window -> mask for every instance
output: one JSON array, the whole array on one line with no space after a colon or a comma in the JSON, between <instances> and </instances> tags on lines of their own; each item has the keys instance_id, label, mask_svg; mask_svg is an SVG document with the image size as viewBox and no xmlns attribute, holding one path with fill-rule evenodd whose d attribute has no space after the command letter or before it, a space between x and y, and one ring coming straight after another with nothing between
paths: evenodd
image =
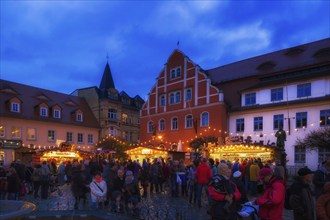
<instances>
[{"instance_id":1,"label":"window","mask_svg":"<svg viewBox=\"0 0 330 220\"><path fill-rule=\"evenodd\" d=\"M186 117L185 124L185 128L192 128L193 126L193 116L191 115L187 115Z\"/></svg>"},{"instance_id":2,"label":"window","mask_svg":"<svg viewBox=\"0 0 330 220\"><path fill-rule=\"evenodd\" d=\"M48 141L55 141L55 131L53 130L48 130Z\"/></svg>"},{"instance_id":3,"label":"window","mask_svg":"<svg viewBox=\"0 0 330 220\"><path fill-rule=\"evenodd\" d=\"M179 67L171 69L170 74L170 79L173 79L181 77L181 69L182 68Z\"/></svg>"},{"instance_id":4,"label":"window","mask_svg":"<svg viewBox=\"0 0 330 220\"><path fill-rule=\"evenodd\" d=\"M77 142L79 143L83 143L84 142L83 139L83 134L82 133L78 133L77 136Z\"/></svg>"},{"instance_id":5,"label":"window","mask_svg":"<svg viewBox=\"0 0 330 220\"><path fill-rule=\"evenodd\" d=\"M21 137L21 129L18 127L12 127L12 132L11 132L13 140L14 139L20 139Z\"/></svg>"},{"instance_id":6,"label":"window","mask_svg":"<svg viewBox=\"0 0 330 220\"><path fill-rule=\"evenodd\" d=\"M236 132L244 132L244 118L239 118L241 119L236 119Z\"/></svg>"},{"instance_id":7,"label":"window","mask_svg":"<svg viewBox=\"0 0 330 220\"><path fill-rule=\"evenodd\" d=\"M205 112L201 114L201 127L205 127L209 126L209 114L206 112Z\"/></svg>"},{"instance_id":8,"label":"window","mask_svg":"<svg viewBox=\"0 0 330 220\"><path fill-rule=\"evenodd\" d=\"M176 73L175 69L172 69L171 71L170 78L173 79L176 77Z\"/></svg>"},{"instance_id":9,"label":"window","mask_svg":"<svg viewBox=\"0 0 330 220\"><path fill-rule=\"evenodd\" d=\"M186 89L185 97L185 101L191 101L192 99L192 90L193 89L190 88Z\"/></svg>"},{"instance_id":10,"label":"window","mask_svg":"<svg viewBox=\"0 0 330 220\"><path fill-rule=\"evenodd\" d=\"M40 110L40 116L47 117L48 115L48 109L44 107L41 107Z\"/></svg>"},{"instance_id":11,"label":"window","mask_svg":"<svg viewBox=\"0 0 330 220\"><path fill-rule=\"evenodd\" d=\"M116 128L112 126L110 126L109 129L109 134L112 136L117 137L117 128Z\"/></svg>"},{"instance_id":12,"label":"window","mask_svg":"<svg viewBox=\"0 0 330 220\"><path fill-rule=\"evenodd\" d=\"M88 134L88 144L93 144L94 142L94 138L93 134Z\"/></svg>"},{"instance_id":13,"label":"window","mask_svg":"<svg viewBox=\"0 0 330 220\"><path fill-rule=\"evenodd\" d=\"M71 143L73 142L73 132L67 132L66 137L66 142Z\"/></svg>"},{"instance_id":14,"label":"window","mask_svg":"<svg viewBox=\"0 0 330 220\"><path fill-rule=\"evenodd\" d=\"M271 101L279 101L283 100L283 88L278 88L274 89L271 89Z\"/></svg>"},{"instance_id":15,"label":"window","mask_svg":"<svg viewBox=\"0 0 330 220\"><path fill-rule=\"evenodd\" d=\"M181 68L177 68L176 71L176 76L177 78L181 77Z\"/></svg>"},{"instance_id":16,"label":"window","mask_svg":"<svg viewBox=\"0 0 330 220\"><path fill-rule=\"evenodd\" d=\"M285 128L283 127L284 125L284 115L282 114L278 115L274 115L273 118L273 128L274 130L278 130L280 128Z\"/></svg>"},{"instance_id":17,"label":"window","mask_svg":"<svg viewBox=\"0 0 330 220\"><path fill-rule=\"evenodd\" d=\"M302 147L295 146L295 152L294 159L295 163L306 163L306 149Z\"/></svg>"},{"instance_id":18,"label":"window","mask_svg":"<svg viewBox=\"0 0 330 220\"><path fill-rule=\"evenodd\" d=\"M327 160L328 157L330 157L330 149L328 148L323 147L319 147L318 150L318 156L319 160L318 162L320 163L326 160Z\"/></svg>"},{"instance_id":19,"label":"window","mask_svg":"<svg viewBox=\"0 0 330 220\"><path fill-rule=\"evenodd\" d=\"M129 133L125 131L123 131L122 134L123 140L124 138L127 142L129 139Z\"/></svg>"},{"instance_id":20,"label":"window","mask_svg":"<svg viewBox=\"0 0 330 220\"><path fill-rule=\"evenodd\" d=\"M5 126L1 125L0 126L0 137L5 137Z\"/></svg>"},{"instance_id":21,"label":"window","mask_svg":"<svg viewBox=\"0 0 330 220\"><path fill-rule=\"evenodd\" d=\"M82 122L83 120L83 114L81 113L77 113L77 115L76 119L78 122Z\"/></svg>"},{"instance_id":22,"label":"window","mask_svg":"<svg viewBox=\"0 0 330 220\"><path fill-rule=\"evenodd\" d=\"M165 95L161 95L160 100L160 106L165 106L166 104L166 100Z\"/></svg>"},{"instance_id":23,"label":"window","mask_svg":"<svg viewBox=\"0 0 330 220\"><path fill-rule=\"evenodd\" d=\"M254 117L254 131L259 131L263 130L263 117Z\"/></svg>"},{"instance_id":24,"label":"window","mask_svg":"<svg viewBox=\"0 0 330 220\"><path fill-rule=\"evenodd\" d=\"M54 109L54 113L53 111L54 115L54 118L58 118L57 119L61 118L61 111L57 109Z\"/></svg>"},{"instance_id":25,"label":"window","mask_svg":"<svg viewBox=\"0 0 330 220\"><path fill-rule=\"evenodd\" d=\"M36 129L34 128L28 128L27 131L27 139L30 140L36 140Z\"/></svg>"},{"instance_id":26,"label":"window","mask_svg":"<svg viewBox=\"0 0 330 220\"><path fill-rule=\"evenodd\" d=\"M122 113L122 122L124 123L128 123L128 115L126 113Z\"/></svg>"},{"instance_id":27,"label":"window","mask_svg":"<svg viewBox=\"0 0 330 220\"><path fill-rule=\"evenodd\" d=\"M113 109L109 109L108 112L108 119L117 119L117 110Z\"/></svg>"},{"instance_id":28,"label":"window","mask_svg":"<svg viewBox=\"0 0 330 220\"><path fill-rule=\"evenodd\" d=\"M178 130L178 119L177 118L173 118L172 121L171 126L171 130Z\"/></svg>"},{"instance_id":29,"label":"window","mask_svg":"<svg viewBox=\"0 0 330 220\"><path fill-rule=\"evenodd\" d=\"M249 93L251 94L246 94L245 97L245 105L252 105L256 104L256 93Z\"/></svg>"},{"instance_id":30,"label":"window","mask_svg":"<svg viewBox=\"0 0 330 220\"><path fill-rule=\"evenodd\" d=\"M169 102L170 104L174 104L175 102L175 97L174 93L171 93L169 98Z\"/></svg>"},{"instance_id":31,"label":"window","mask_svg":"<svg viewBox=\"0 0 330 220\"><path fill-rule=\"evenodd\" d=\"M300 112L296 113L296 128L306 128L307 126L307 112Z\"/></svg>"},{"instance_id":32,"label":"window","mask_svg":"<svg viewBox=\"0 0 330 220\"><path fill-rule=\"evenodd\" d=\"M311 96L311 83L305 83L307 84L303 84L297 85L297 95L298 99L300 97L304 97Z\"/></svg>"},{"instance_id":33,"label":"window","mask_svg":"<svg viewBox=\"0 0 330 220\"><path fill-rule=\"evenodd\" d=\"M176 92L175 99L176 103L180 103L181 101L181 92Z\"/></svg>"},{"instance_id":34,"label":"window","mask_svg":"<svg viewBox=\"0 0 330 220\"><path fill-rule=\"evenodd\" d=\"M129 135L129 141L133 141L133 132L130 132Z\"/></svg>"},{"instance_id":35,"label":"window","mask_svg":"<svg viewBox=\"0 0 330 220\"><path fill-rule=\"evenodd\" d=\"M330 126L330 109L328 110L321 110L320 113L320 126Z\"/></svg>"},{"instance_id":36,"label":"window","mask_svg":"<svg viewBox=\"0 0 330 220\"><path fill-rule=\"evenodd\" d=\"M148 124L148 133L154 133L154 126L152 121L149 121Z\"/></svg>"},{"instance_id":37,"label":"window","mask_svg":"<svg viewBox=\"0 0 330 220\"><path fill-rule=\"evenodd\" d=\"M20 104L18 103L13 102L12 104L11 102L11 111L14 112L20 112Z\"/></svg>"},{"instance_id":38,"label":"window","mask_svg":"<svg viewBox=\"0 0 330 220\"><path fill-rule=\"evenodd\" d=\"M123 103L129 105L130 103L130 99L128 98L124 98L123 96L122 101Z\"/></svg>"},{"instance_id":39,"label":"window","mask_svg":"<svg viewBox=\"0 0 330 220\"><path fill-rule=\"evenodd\" d=\"M162 118L159 122L159 131L164 131L165 129L165 120L163 119Z\"/></svg>"}]
</instances>

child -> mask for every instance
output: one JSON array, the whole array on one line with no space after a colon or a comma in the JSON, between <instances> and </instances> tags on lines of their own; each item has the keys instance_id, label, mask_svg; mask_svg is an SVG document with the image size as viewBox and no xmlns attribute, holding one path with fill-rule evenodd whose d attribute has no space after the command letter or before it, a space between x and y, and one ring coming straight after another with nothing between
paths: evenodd
<instances>
[{"instance_id":1,"label":"child","mask_svg":"<svg viewBox=\"0 0 330 220\"><path fill-rule=\"evenodd\" d=\"M100 172L96 172L91 183L90 182L91 195L92 205L92 209L96 209L99 208L99 204L102 203L106 201L107 189L106 181L102 180L101 174Z\"/></svg>"}]
</instances>

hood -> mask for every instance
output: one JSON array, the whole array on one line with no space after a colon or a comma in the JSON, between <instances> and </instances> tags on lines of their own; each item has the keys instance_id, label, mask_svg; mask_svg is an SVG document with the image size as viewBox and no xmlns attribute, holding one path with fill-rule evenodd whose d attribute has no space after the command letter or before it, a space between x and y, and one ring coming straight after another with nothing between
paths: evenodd
<instances>
[{"instance_id":1,"label":"hood","mask_svg":"<svg viewBox=\"0 0 330 220\"><path fill-rule=\"evenodd\" d=\"M272 186L272 184L276 182L280 182L281 183L285 186L285 184L284 180L275 176L272 176L272 177L267 185L268 186Z\"/></svg>"}]
</instances>

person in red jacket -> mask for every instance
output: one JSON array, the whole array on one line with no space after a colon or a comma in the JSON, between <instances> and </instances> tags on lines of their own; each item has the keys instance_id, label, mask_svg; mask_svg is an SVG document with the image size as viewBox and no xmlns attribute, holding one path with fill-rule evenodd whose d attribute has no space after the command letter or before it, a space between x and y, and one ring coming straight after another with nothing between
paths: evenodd
<instances>
[{"instance_id":1,"label":"person in red jacket","mask_svg":"<svg viewBox=\"0 0 330 220\"><path fill-rule=\"evenodd\" d=\"M209 204L210 204L210 199L207 187L210 180L212 176L212 172L210 167L206 164L207 159L203 157L202 161L198 167L196 168L195 175L197 183L197 199L198 207L202 207L201 203L202 191L204 187L206 194L207 195Z\"/></svg>"},{"instance_id":2,"label":"person in red jacket","mask_svg":"<svg viewBox=\"0 0 330 220\"><path fill-rule=\"evenodd\" d=\"M212 200L209 212L213 220L229 220L236 219L236 215L237 207L241 198L241 194L238 189L235 183L230 180L231 173L231 169L229 168L227 164L221 163L218 167L218 173L212 179L208 187L210 196Z\"/></svg>"},{"instance_id":3,"label":"person in red jacket","mask_svg":"<svg viewBox=\"0 0 330 220\"><path fill-rule=\"evenodd\" d=\"M285 198L285 187L284 180L276 176L274 176L272 170L269 168L262 168L259 172L259 179L263 181L264 185L264 189L265 189L263 193L254 203L259 206L259 210L258 215L262 220L282 220Z\"/></svg>"}]
</instances>

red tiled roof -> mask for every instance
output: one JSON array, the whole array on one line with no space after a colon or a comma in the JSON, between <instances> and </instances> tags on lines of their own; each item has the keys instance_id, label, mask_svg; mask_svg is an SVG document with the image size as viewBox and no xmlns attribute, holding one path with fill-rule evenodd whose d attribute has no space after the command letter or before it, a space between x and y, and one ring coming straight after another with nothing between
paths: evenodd
<instances>
[{"instance_id":1,"label":"red tiled roof","mask_svg":"<svg viewBox=\"0 0 330 220\"><path fill-rule=\"evenodd\" d=\"M4 80L0 80L0 116L5 117L13 117L22 119L43 121L47 122L68 124L87 127L99 128L98 123L90 108L84 98L79 97L65 94L43 89L21 84L9 81ZM56 119L50 116L46 117L42 117L35 113L35 108L33 108L41 103L46 103L50 107L57 105L61 107L62 110L60 119ZM22 101L21 106L21 113L16 113L10 112L10 110L6 108L6 102L15 97L16 97ZM71 113L79 109L83 112L83 122L79 122L72 118ZM40 95L47 97L48 100L40 100ZM15 93L9 93L12 89ZM67 103L74 103L74 105L70 105ZM51 113L49 110L49 115Z\"/></svg>"}]
</instances>

